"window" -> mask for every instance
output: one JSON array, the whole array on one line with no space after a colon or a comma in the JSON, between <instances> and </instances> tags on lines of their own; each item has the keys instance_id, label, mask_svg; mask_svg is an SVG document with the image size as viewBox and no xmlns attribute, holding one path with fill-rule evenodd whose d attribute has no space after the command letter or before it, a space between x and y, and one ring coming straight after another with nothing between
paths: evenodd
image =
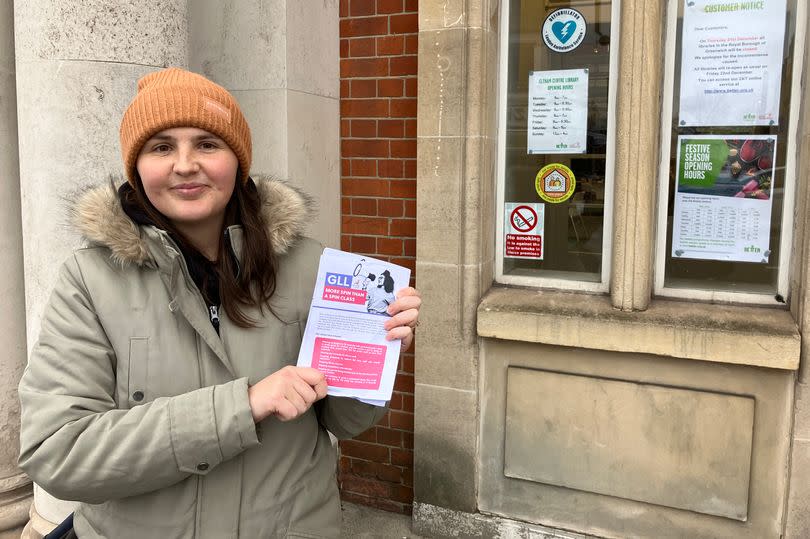
<instances>
[{"instance_id":1,"label":"window","mask_svg":"<svg viewBox=\"0 0 810 539\"><path fill-rule=\"evenodd\" d=\"M503 3L502 22L501 90L497 235L497 281L507 283L597 291L607 291L609 275L611 220L616 58L618 50L611 31L618 19L618 1L509 0Z\"/></svg>"},{"instance_id":2,"label":"window","mask_svg":"<svg viewBox=\"0 0 810 539\"><path fill-rule=\"evenodd\" d=\"M688 298L761 303L783 302L787 289L795 179L796 126L799 100L797 96L802 54L794 55L795 44L803 41L804 3L796 0L772 0L752 2L721 2L717 0L670 0L669 7L668 36L663 121L659 211L656 251L655 293Z\"/></svg>"}]
</instances>

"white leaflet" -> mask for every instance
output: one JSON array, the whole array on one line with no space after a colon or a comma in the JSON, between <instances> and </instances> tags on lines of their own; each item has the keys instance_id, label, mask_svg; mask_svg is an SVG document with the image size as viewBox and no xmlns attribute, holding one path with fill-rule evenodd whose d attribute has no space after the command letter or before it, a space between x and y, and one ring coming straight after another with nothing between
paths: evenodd
<instances>
[{"instance_id":1,"label":"white leaflet","mask_svg":"<svg viewBox=\"0 0 810 539\"><path fill-rule=\"evenodd\" d=\"M385 321L389 316L386 311L388 305L394 301L397 291L410 285L410 270L381 260L327 248L321 256L312 303L298 359L297 365L316 368L325 374L329 385L328 395L351 397L380 407L391 398L399 357L401 341L386 341Z\"/></svg>"}]
</instances>

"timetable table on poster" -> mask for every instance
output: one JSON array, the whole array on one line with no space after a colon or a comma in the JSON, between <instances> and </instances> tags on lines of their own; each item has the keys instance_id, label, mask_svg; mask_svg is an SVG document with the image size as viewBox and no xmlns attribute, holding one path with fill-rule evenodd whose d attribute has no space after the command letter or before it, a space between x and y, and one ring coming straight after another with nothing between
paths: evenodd
<instances>
[{"instance_id":1,"label":"timetable table on poster","mask_svg":"<svg viewBox=\"0 0 810 539\"><path fill-rule=\"evenodd\" d=\"M544 137L550 135L556 137L566 137L570 135L568 131L573 122L572 117L574 110L574 102L569 98L562 95L532 95L531 124L531 136Z\"/></svg>"},{"instance_id":2,"label":"timetable table on poster","mask_svg":"<svg viewBox=\"0 0 810 539\"><path fill-rule=\"evenodd\" d=\"M713 240L717 241L730 240L755 241L758 237L760 226L761 212L755 208L740 208L727 205L683 204L679 218L680 237L685 240L690 239Z\"/></svg>"}]
</instances>

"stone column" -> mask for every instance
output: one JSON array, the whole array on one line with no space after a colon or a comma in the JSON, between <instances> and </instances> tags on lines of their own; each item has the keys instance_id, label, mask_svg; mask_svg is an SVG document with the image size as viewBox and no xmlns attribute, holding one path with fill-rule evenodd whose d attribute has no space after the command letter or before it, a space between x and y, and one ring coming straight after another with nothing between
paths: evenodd
<instances>
[{"instance_id":1,"label":"stone column","mask_svg":"<svg viewBox=\"0 0 810 539\"><path fill-rule=\"evenodd\" d=\"M252 129L254 150L253 173L271 175L291 181L316 199L317 207L307 233L330 247L339 247L340 216L339 29L338 0L196 0L189 12L190 50L189 66L192 70L203 74L227 88L239 101Z\"/></svg>"},{"instance_id":2,"label":"stone column","mask_svg":"<svg viewBox=\"0 0 810 539\"><path fill-rule=\"evenodd\" d=\"M16 537L26 520L32 496L30 479L16 467L19 445L19 405L17 395L17 385L26 362L24 289L20 211L19 174L15 88L14 39L13 11L11 2L1 2L0 7L0 180L0 276L0 295L3 299L3 307L0 311L0 345L4 352L0 357L0 539Z\"/></svg>"},{"instance_id":3,"label":"stone column","mask_svg":"<svg viewBox=\"0 0 810 539\"><path fill-rule=\"evenodd\" d=\"M415 367L414 530L429 537L436 531L433 525L436 508L466 513L477 511L479 407L479 339L476 332L477 307L483 293L492 286L494 266L494 202L497 82L497 2L419 2L419 58L417 192L417 271L419 287L427 301L421 312L422 325L418 332Z\"/></svg>"},{"instance_id":4,"label":"stone column","mask_svg":"<svg viewBox=\"0 0 810 539\"><path fill-rule=\"evenodd\" d=\"M789 494L786 515L785 538L798 539L810 536L810 437L810 366L807 362L810 357L810 287L810 208L810 189L807 184L810 179L810 88L810 74L805 67L800 93L790 98L801 100L801 111L797 136L798 155L796 183L796 196L794 249L791 264L791 293L790 310L799 323L799 330L802 336L800 369L795 388L794 419L792 438ZM797 32L794 55L805 55L805 65L810 47L810 32ZM799 3L795 16L800 20L809 18L808 10Z\"/></svg>"},{"instance_id":5,"label":"stone column","mask_svg":"<svg viewBox=\"0 0 810 539\"><path fill-rule=\"evenodd\" d=\"M615 153L613 251L612 255L611 296L613 306L624 311L646 310L650 302L653 283L654 250L658 169L660 122L660 103L663 81L660 74L664 40L665 1L624 0L621 5L621 33L617 82L616 145ZM619 37L618 24L612 34Z\"/></svg>"},{"instance_id":6,"label":"stone column","mask_svg":"<svg viewBox=\"0 0 810 539\"><path fill-rule=\"evenodd\" d=\"M124 2L55 0L18 1L14 1L18 129L24 247L27 333L29 350L38 335L41 315L61 263L79 243L79 238L66 225L65 203L83 187L106 181L110 174L121 176L123 171L119 152L118 129L122 113L134 95L136 80L147 72L170 65L186 67L188 54L187 0L129 0ZM35 504L24 537L39 537L71 510L72 505L60 503L35 488Z\"/></svg>"}]
</instances>

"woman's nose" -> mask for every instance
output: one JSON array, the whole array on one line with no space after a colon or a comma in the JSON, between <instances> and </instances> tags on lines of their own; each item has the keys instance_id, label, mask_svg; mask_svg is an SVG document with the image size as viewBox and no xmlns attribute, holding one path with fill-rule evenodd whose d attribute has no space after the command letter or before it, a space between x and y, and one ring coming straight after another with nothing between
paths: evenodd
<instances>
[{"instance_id":1,"label":"woman's nose","mask_svg":"<svg viewBox=\"0 0 810 539\"><path fill-rule=\"evenodd\" d=\"M195 152L191 149L180 148L177 152L177 157L174 164L174 170L177 174L184 175L193 174L199 170L199 164Z\"/></svg>"}]
</instances>

